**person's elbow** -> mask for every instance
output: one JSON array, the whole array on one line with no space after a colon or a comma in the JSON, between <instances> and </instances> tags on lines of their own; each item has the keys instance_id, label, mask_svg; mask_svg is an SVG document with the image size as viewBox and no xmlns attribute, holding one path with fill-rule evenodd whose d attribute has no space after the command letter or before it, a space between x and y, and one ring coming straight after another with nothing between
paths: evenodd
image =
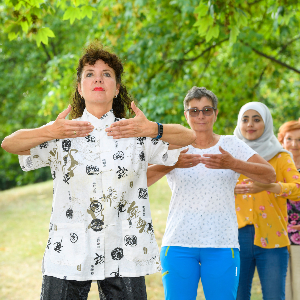
<instances>
[{"instance_id":1,"label":"person's elbow","mask_svg":"<svg viewBox=\"0 0 300 300\"><path fill-rule=\"evenodd\" d=\"M10 148L9 149L9 144L7 140L7 138L4 138L1 144L1 146L5 151L10 152L9 150Z\"/></svg>"},{"instance_id":2,"label":"person's elbow","mask_svg":"<svg viewBox=\"0 0 300 300\"><path fill-rule=\"evenodd\" d=\"M12 141L10 140L9 136L5 138L4 139L1 144L2 149L3 149L7 152L13 154L18 154L16 155L22 154L24 153L21 153L16 150L16 146L15 146L16 144Z\"/></svg>"}]
</instances>

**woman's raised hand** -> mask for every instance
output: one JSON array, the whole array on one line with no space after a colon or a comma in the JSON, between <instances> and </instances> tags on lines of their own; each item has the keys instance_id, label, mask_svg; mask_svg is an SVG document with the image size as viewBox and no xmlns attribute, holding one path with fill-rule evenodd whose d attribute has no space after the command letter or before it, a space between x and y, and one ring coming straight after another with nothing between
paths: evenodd
<instances>
[{"instance_id":1,"label":"woman's raised hand","mask_svg":"<svg viewBox=\"0 0 300 300\"><path fill-rule=\"evenodd\" d=\"M140 137L142 136L149 137L153 136L153 134L157 133L157 124L148 120L142 111L135 105L133 100L131 104L132 109L136 115L134 118L132 118L115 122L108 128L106 130L108 136L112 136L115 139L134 137Z\"/></svg>"},{"instance_id":2,"label":"woman's raised hand","mask_svg":"<svg viewBox=\"0 0 300 300\"><path fill-rule=\"evenodd\" d=\"M197 165L201 162L201 155L197 154L187 154L188 148L185 149L181 151L177 162L174 166L176 168L188 168L193 167Z\"/></svg>"},{"instance_id":3,"label":"woman's raised hand","mask_svg":"<svg viewBox=\"0 0 300 300\"><path fill-rule=\"evenodd\" d=\"M236 162L236 159L228 152L223 149L223 148L219 146L219 151L220 149L221 154L203 154L203 155L201 159L201 163L205 164L205 167L213 169L233 169Z\"/></svg>"},{"instance_id":4,"label":"woman's raised hand","mask_svg":"<svg viewBox=\"0 0 300 300\"><path fill-rule=\"evenodd\" d=\"M68 138L83 137L87 136L91 132L92 132L94 128L89 122L85 121L81 121L67 120L65 119L68 114L69 114L71 110L71 106L69 105L67 109L61 112L56 119L55 122L48 127L49 135L51 135L53 139L61 139Z\"/></svg>"}]
</instances>

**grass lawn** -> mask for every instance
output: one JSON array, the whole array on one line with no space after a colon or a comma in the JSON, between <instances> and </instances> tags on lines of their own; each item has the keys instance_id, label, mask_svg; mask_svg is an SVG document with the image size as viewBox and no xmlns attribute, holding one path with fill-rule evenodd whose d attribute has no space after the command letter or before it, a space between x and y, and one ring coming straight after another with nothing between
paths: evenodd
<instances>
[{"instance_id":1,"label":"grass lawn","mask_svg":"<svg viewBox=\"0 0 300 300\"><path fill-rule=\"evenodd\" d=\"M0 300L34 300L39 298L42 279L41 266L44 250L47 243L48 235L48 228L50 216L52 199L52 181L36 184L0 192L0 292ZM156 238L160 247L164 231L168 212L168 206L171 194L165 178L152 186L149 191L152 215ZM157 273L146 277L148 300L160 300L164 299L160 273ZM262 298L258 276L255 274L252 291L252 295L251 300L261 300ZM92 300L99 299L96 284L93 282L92 287L88 300ZM204 299L201 283L199 285L197 300Z\"/></svg>"}]
</instances>

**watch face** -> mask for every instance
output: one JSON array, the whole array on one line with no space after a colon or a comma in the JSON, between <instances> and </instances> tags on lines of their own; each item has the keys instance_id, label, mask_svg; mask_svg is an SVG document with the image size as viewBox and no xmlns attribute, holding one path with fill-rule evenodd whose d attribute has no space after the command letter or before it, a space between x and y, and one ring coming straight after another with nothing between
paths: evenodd
<instances>
[{"instance_id":1,"label":"watch face","mask_svg":"<svg viewBox=\"0 0 300 300\"><path fill-rule=\"evenodd\" d=\"M162 135L163 133L163 125L161 124L159 124L159 135Z\"/></svg>"},{"instance_id":2,"label":"watch face","mask_svg":"<svg viewBox=\"0 0 300 300\"><path fill-rule=\"evenodd\" d=\"M162 137L163 131L163 125L161 123L157 123L158 125L158 134L156 138L154 139L160 139Z\"/></svg>"}]
</instances>

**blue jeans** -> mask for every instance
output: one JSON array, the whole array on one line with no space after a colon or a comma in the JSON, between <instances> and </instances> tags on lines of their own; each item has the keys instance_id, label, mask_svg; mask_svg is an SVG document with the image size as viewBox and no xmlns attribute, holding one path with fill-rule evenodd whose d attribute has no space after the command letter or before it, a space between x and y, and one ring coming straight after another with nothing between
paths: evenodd
<instances>
[{"instance_id":1,"label":"blue jeans","mask_svg":"<svg viewBox=\"0 0 300 300\"><path fill-rule=\"evenodd\" d=\"M254 235L255 231L254 226L249 225L239 229L240 259L240 273L239 286L237 296L237 300L250 300L251 294L251 289L255 268L256 266L262 287L263 300L285 300L285 282L286 278L289 254L286 247L269 249L265 249L254 245Z\"/></svg>"}]
</instances>

